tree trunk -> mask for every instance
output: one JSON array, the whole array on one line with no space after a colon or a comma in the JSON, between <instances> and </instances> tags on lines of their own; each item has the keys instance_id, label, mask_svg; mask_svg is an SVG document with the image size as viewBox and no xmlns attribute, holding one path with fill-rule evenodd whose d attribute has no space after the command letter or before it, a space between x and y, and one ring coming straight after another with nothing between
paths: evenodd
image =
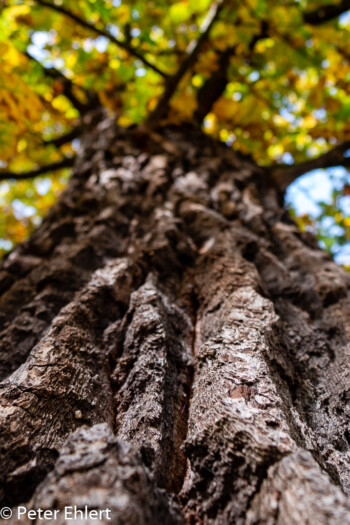
<instances>
[{"instance_id":1,"label":"tree trunk","mask_svg":"<svg viewBox=\"0 0 350 525\"><path fill-rule=\"evenodd\" d=\"M3 263L0 278L1 337L0 358L2 380L0 398L1 504L14 507L12 523L32 523L27 515L17 521L17 505L25 502L28 509L57 509L57 523L65 523L64 506L112 511L90 523L141 524L350 524L349 416L350 378L349 346L350 330L349 275L320 250L311 234L300 233L281 204L281 196L265 172L252 162L190 127L164 128L160 134L119 129L105 117L96 125L93 119L68 188L30 240L16 247Z\"/></svg>"}]
</instances>

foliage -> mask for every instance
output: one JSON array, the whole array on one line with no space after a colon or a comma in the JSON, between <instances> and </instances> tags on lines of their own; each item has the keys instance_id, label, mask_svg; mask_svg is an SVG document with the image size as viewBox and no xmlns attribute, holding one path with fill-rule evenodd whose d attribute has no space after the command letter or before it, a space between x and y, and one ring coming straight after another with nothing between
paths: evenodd
<instances>
[{"instance_id":1,"label":"foliage","mask_svg":"<svg viewBox=\"0 0 350 525\"><path fill-rule=\"evenodd\" d=\"M127 1L115 0L2 0L0 26L0 167L13 173L30 171L74 156L78 131L67 141L55 141L59 137L79 128L83 116L97 101L113 112L121 125L147 123L148 115L158 109L164 93L168 92L159 120L178 123L197 120L206 131L246 154L251 154L260 165L299 163L318 156L350 138L350 54L350 17L345 3L326 0L257 0L212 2L208 0L131 0ZM0 227L0 238L15 242L21 240L43 214L62 186L62 169L57 178L51 176L51 186L41 196L38 180L2 183L0 204L4 213ZM320 203L321 212L315 219L301 218L299 222L305 228L309 220L326 247L331 250L335 242L339 246L349 241L350 218L339 214L339 194L334 194L332 204ZM33 209L32 219L19 215L17 200ZM342 231L332 235L324 217L332 217ZM210 30L205 30L209 15L216 7ZM196 40L199 47L193 52Z\"/></svg>"},{"instance_id":2,"label":"foliage","mask_svg":"<svg viewBox=\"0 0 350 525\"><path fill-rule=\"evenodd\" d=\"M55 175L42 177L27 181L17 181L11 180L0 183L0 207L1 211L0 220L0 256L10 250L16 242L23 241L34 228L39 225L43 217L47 211L54 203L67 182L67 172L63 173L59 176Z\"/></svg>"},{"instance_id":3,"label":"foliage","mask_svg":"<svg viewBox=\"0 0 350 525\"><path fill-rule=\"evenodd\" d=\"M327 177L322 173L317 171L304 176L293 184L287 193L287 204L291 208L291 212L302 231L310 231L316 235L321 246L335 257L336 261L340 263L345 263L348 268L350 241L350 187L348 181L348 173L344 170L338 168L329 170ZM316 184L318 188L317 199L311 190ZM293 203L297 208L293 210Z\"/></svg>"}]
</instances>

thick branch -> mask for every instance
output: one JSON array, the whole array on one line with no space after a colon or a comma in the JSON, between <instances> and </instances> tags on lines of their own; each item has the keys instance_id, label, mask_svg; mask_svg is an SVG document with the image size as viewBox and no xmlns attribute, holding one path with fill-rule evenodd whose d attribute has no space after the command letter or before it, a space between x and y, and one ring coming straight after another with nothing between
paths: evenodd
<instances>
[{"instance_id":1,"label":"thick branch","mask_svg":"<svg viewBox=\"0 0 350 525\"><path fill-rule=\"evenodd\" d=\"M337 4L332 4L324 6L321 6L317 9L313 11L307 12L303 15L304 22L313 25L320 25L333 19L339 16L350 9L350 0L343 0Z\"/></svg>"},{"instance_id":2,"label":"thick branch","mask_svg":"<svg viewBox=\"0 0 350 525\"><path fill-rule=\"evenodd\" d=\"M0 171L0 180L14 179L19 180L24 180L32 178L50 172L56 171L65 168L72 167L75 161L75 157L71 157L69 158L65 158L61 161L56 162L30 171L20 173L7 171Z\"/></svg>"},{"instance_id":3,"label":"thick branch","mask_svg":"<svg viewBox=\"0 0 350 525\"><path fill-rule=\"evenodd\" d=\"M197 98L197 109L195 113L195 121L200 124L208 113L210 112L214 104L221 96L224 92L229 79L227 71L230 63L230 58L235 55L236 46L233 46L220 53L218 63L218 68L203 85L198 91ZM266 21L262 21L260 30L258 34L254 35L249 45L249 55L245 58L250 62L253 55L254 48L258 41L268 37L268 24Z\"/></svg>"},{"instance_id":4,"label":"thick branch","mask_svg":"<svg viewBox=\"0 0 350 525\"><path fill-rule=\"evenodd\" d=\"M81 125L78 125L70 131L58 137L53 138L48 140L43 140L43 143L45 146L50 145L54 145L55 147L59 147L63 145L71 142L75 139L79 137L81 134L83 129Z\"/></svg>"},{"instance_id":5,"label":"thick branch","mask_svg":"<svg viewBox=\"0 0 350 525\"><path fill-rule=\"evenodd\" d=\"M166 79L167 75L156 66L150 62L140 53L128 43L120 40L113 36L110 32L105 29L99 29L89 22L83 19L74 13L59 5L53 4L45 0L35 0L37 4L38 4L44 7L47 7L59 13L64 15L83 27L94 32L99 35L107 38L113 43L126 51L131 55L143 62L143 64L151 69Z\"/></svg>"},{"instance_id":6,"label":"thick branch","mask_svg":"<svg viewBox=\"0 0 350 525\"><path fill-rule=\"evenodd\" d=\"M288 186L295 180L303 174L313 170L339 166L350 167L350 158L344 155L350 148L350 140L335 147L326 153L321 155L318 157L293 166L283 165L273 167L270 171L271 174L282 191L285 191Z\"/></svg>"},{"instance_id":7,"label":"thick branch","mask_svg":"<svg viewBox=\"0 0 350 525\"><path fill-rule=\"evenodd\" d=\"M197 96L197 108L195 112L194 117L197 123L201 124L206 115L210 112L213 105L220 97L224 93L228 80L227 71L230 59L234 52L234 48L229 48L219 55L218 68L207 80L198 91Z\"/></svg>"},{"instance_id":8,"label":"thick branch","mask_svg":"<svg viewBox=\"0 0 350 525\"><path fill-rule=\"evenodd\" d=\"M158 102L156 107L149 117L147 123L151 127L157 124L164 116L167 112L169 103L183 77L195 63L203 45L208 38L211 30L223 7L225 0L219 0L213 4L200 29L200 35L197 41L191 43L187 50L186 55L181 64L177 72L167 80L164 91Z\"/></svg>"}]
</instances>

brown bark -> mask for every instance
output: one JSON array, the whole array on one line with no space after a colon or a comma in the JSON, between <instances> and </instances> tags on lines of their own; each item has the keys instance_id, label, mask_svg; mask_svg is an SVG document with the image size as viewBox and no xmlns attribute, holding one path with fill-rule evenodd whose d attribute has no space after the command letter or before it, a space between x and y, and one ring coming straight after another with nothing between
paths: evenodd
<instances>
[{"instance_id":1,"label":"brown bark","mask_svg":"<svg viewBox=\"0 0 350 525\"><path fill-rule=\"evenodd\" d=\"M99 523L284 524L350 524L349 417L349 275L320 250L311 236L300 233L282 206L279 192L263 170L190 127L161 129L163 141L136 129L122 130L106 118L88 131L68 189L31 239L18 247L5 259L1 271L1 389L0 393L1 503L15 506L26 501L28 508L61 509L66 505L99 509L111 508L112 522L102 517Z\"/></svg>"}]
</instances>

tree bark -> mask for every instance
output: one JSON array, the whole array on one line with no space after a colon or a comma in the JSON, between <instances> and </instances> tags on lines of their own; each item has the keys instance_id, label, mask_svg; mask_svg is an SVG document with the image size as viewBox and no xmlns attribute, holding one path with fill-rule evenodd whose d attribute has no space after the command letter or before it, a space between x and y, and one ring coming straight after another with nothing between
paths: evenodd
<instances>
[{"instance_id":1,"label":"tree bark","mask_svg":"<svg viewBox=\"0 0 350 525\"><path fill-rule=\"evenodd\" d=\"M301 233L282 206L280 191L266 171L191 127L165 128L153 135L138 129L122 130L106 117L91 121L68 188L32 237L14 249L3 263L0 275L1 346L0 351L1 388L0 392L1 504L14 507L12 523L30 523L30 518L16 519L16 505L26 503L28 509L58 509L58 523L65 523L64 505L111 510L111 521L105 516L92 523L139 524L350 524L350 505L349 352L350 330L349 275L320 250L311 234Z\"/></svg>"}]
</instances>

